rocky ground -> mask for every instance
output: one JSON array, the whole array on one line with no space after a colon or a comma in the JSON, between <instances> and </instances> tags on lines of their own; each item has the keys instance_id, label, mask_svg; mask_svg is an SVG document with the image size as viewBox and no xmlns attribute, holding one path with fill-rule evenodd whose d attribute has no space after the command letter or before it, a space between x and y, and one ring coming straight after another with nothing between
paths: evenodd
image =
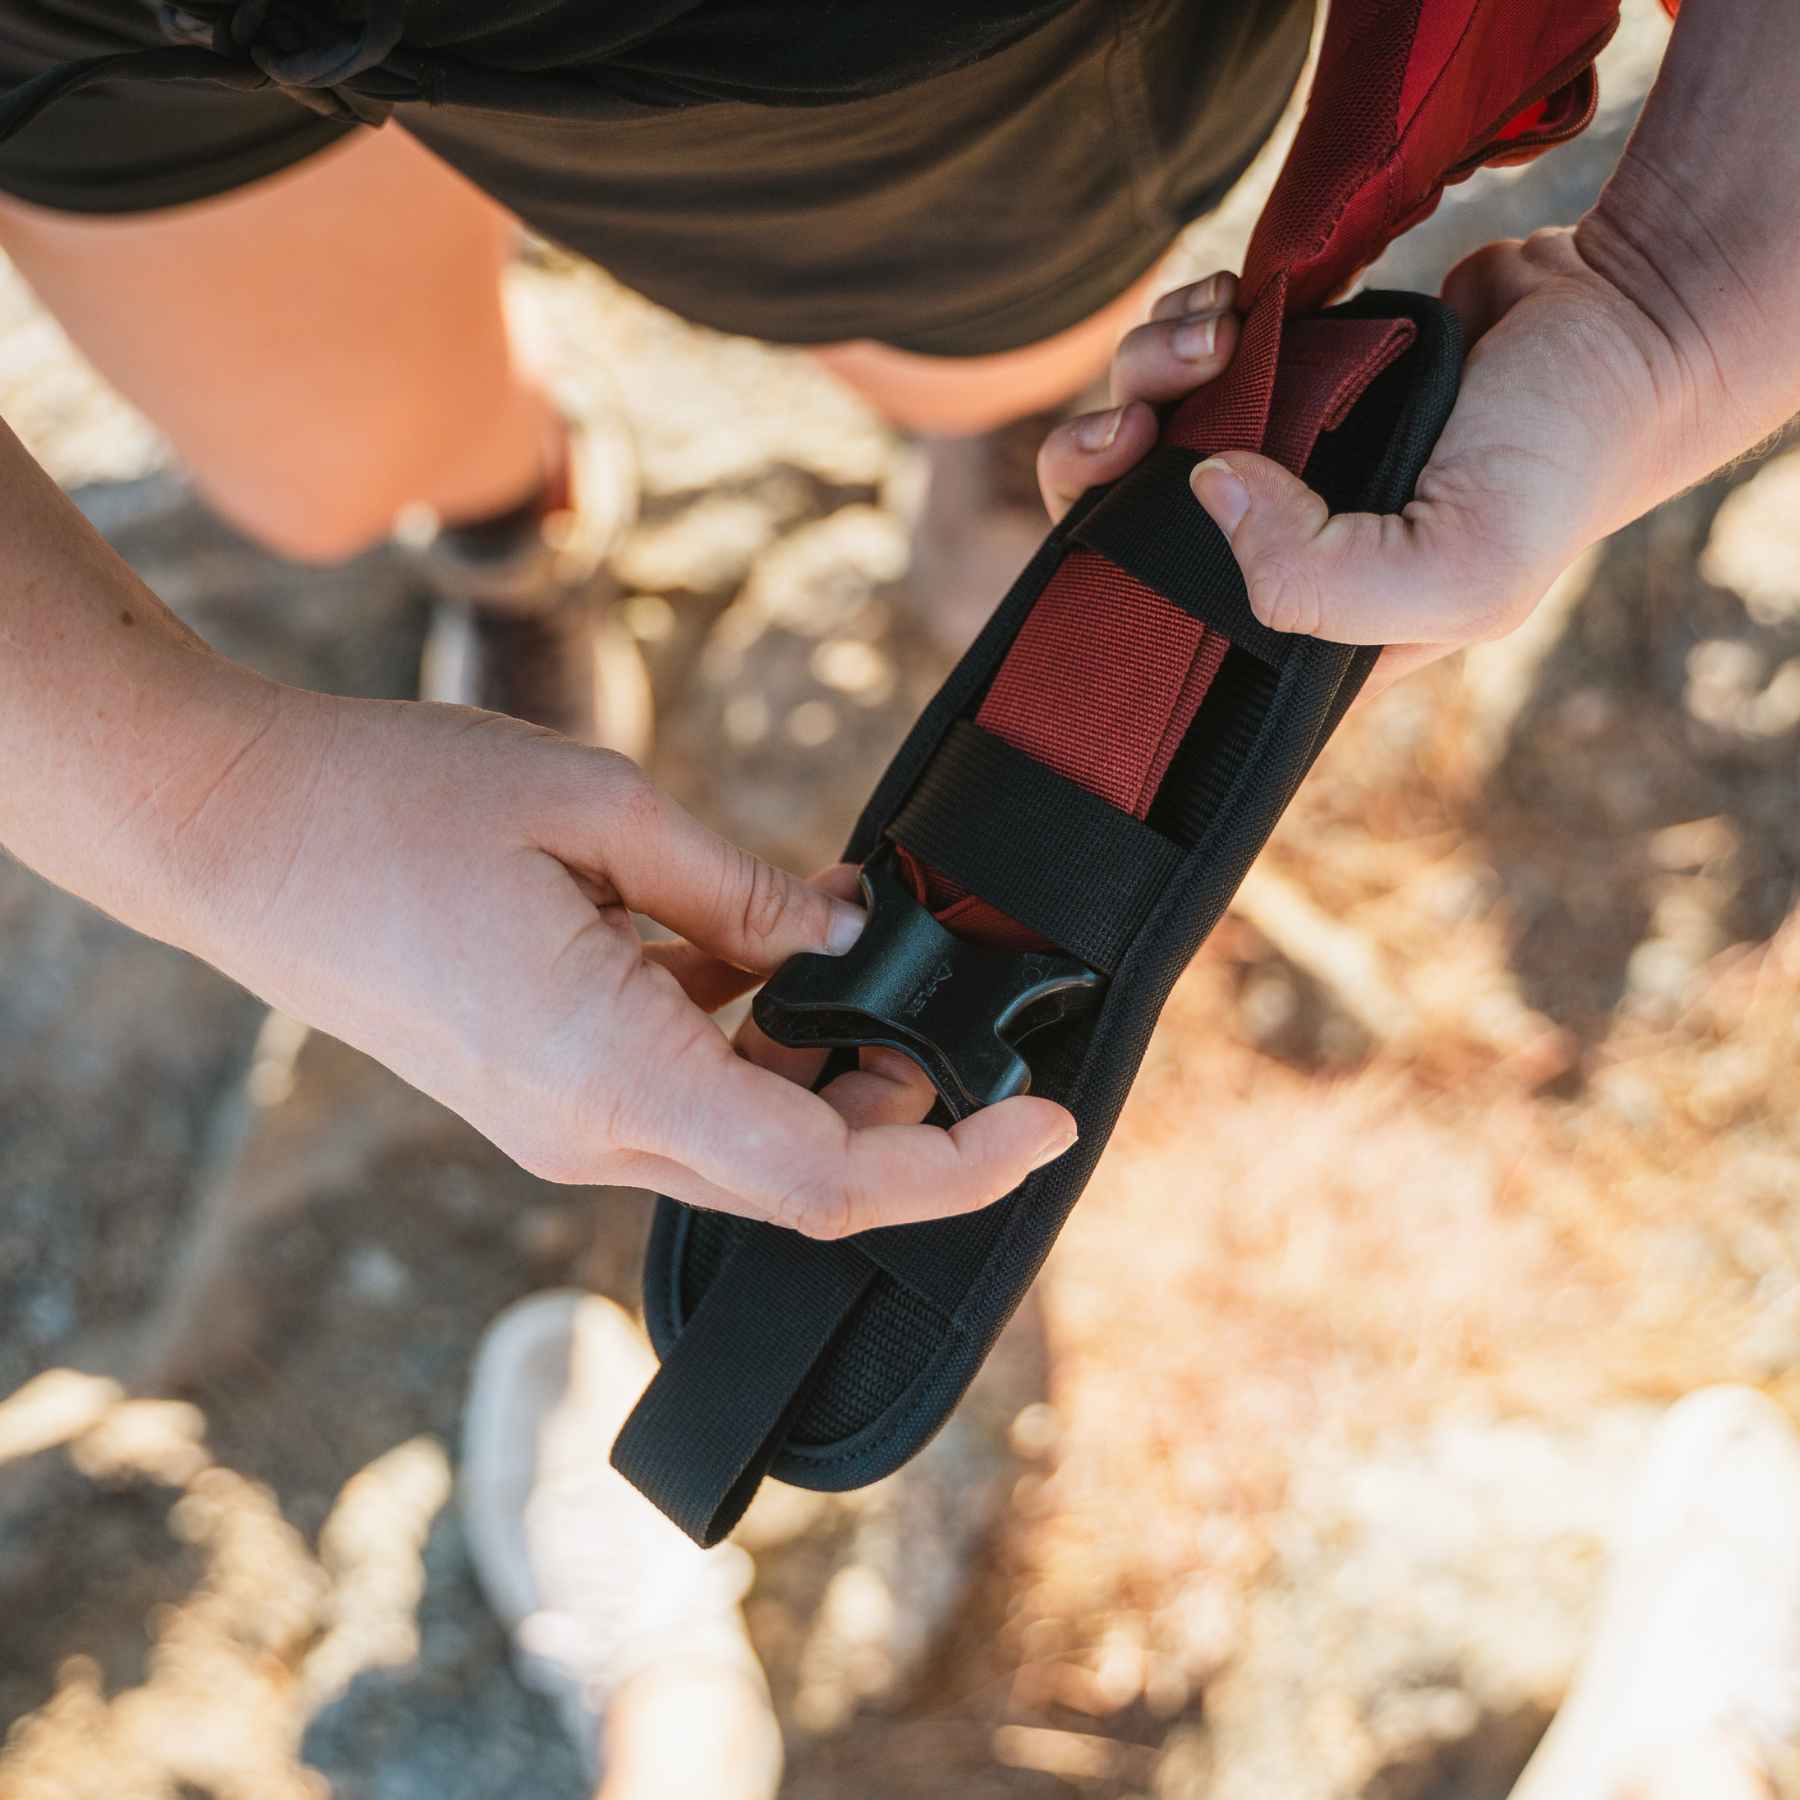
<instances>
[{"instance_id":1,"label":"rocky ground","mask_svg":"<svg viewBox=\"0 0 1800 1800\"><path fill-rule=\"evenodd\" d=\"M1236 910L1179 988L1113 1151L983 1387L928 1456L883 1487L836 1500L774 1490L745 1526L760 1569L749 1611L782 1707L795 1800L1156 1796L1177 1800L1499 1800L1560 1698L1589 1620L1606 1527L1660 1405L1706 1380L1745 1379L1800 1407L1794 885L1800 866L1800 450L1786 450L1682 497L1589 557L1519 637L1432 671L1362 711L1318 770ZM518 1685L472 1582L452 1500L458 1412L471 1350L487 1317L517 1294L568 1282L631 1298L646 1208L636 1196L546 1188L375 1065L264 1013L225 981L0 864L0 1719L0 1793L23 1800L580 1798L580 1775L545 1706ZM798 867L821 863L944 661L902 582L920 459L805 360L691 330L599 277L538 252L515 273L520 335L574 409L624 405L641 440L649 501L619 566L660 693L657 775L729 833ZM13 280L0 288L0 409L157 589L221 647L289 679L359 694L408 691L422 619L385 555L328 574L279 566L213 523ZM1420 286L1485 237L1571 216L1616 151L1664 29L1641 7L1608 64L1607 111L1580 153L1461 190L1383 273ZM1240 241L1256 181L1184 251L1197 268Z\"/></svg>"}]
</instances>

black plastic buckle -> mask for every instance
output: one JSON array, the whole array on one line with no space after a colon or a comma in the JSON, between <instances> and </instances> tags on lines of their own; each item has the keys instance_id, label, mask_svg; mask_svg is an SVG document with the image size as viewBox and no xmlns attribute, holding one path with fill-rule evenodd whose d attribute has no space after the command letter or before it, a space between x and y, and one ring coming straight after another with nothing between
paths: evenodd
<instances>
[{"instance_id":1,"label":"black plastic buckle","mask_svg":"<svg viewBox=\"0 0 1800 1800\"><path fill-rule=\"evenodd\" d=\"M886 846L861 869L860 880L870 919L856 945L842 956L808 953L790 958L759 992L752 1008L757 1023L772 1039L791 1047L849 1048L875 1045L901 1051L921 1066L956 1119L1031 1088L1031 1069L1015 1047L1027 1034L1091 1006L1105 978L1073 957L1055 952L998 950L966 942L944 928L907 888Z\"/></svg>"}]
</instances>

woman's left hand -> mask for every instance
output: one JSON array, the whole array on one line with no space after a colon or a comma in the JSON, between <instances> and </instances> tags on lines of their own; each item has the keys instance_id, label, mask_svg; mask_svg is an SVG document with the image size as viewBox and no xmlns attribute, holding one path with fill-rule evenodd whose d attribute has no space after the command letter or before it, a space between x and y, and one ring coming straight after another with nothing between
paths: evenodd
<instances>
[{"instance_id":1,"label":"woman's left hand","mask_svg":"<svg viewBox=\"0 0 1800 1800\"><path fill-rule=\"evenodd\" d=\"M1560 573L1585 547L1709 471L1704 440L1723 438L1714 462L1755 440L1748 424L1734 442L1729 421L1696 419L1716 398L1703 390L1695 362L1606 269L1604 228L1591 220L1579 231L1549 231L1478 250L1451 273L1443 293L1461 319L1471 345L1458 402L1410 502L1399 515L1329 514L1323 500L1275 461L1238 450L1210 459L1193 472L1195 498L1224 530L1244 572L1252 610L1270 628L1343 642L1388 645L1370 689L1467 644L1504 635L1522 624ZM1040 486L1054 518L1088 487L1120 476L1152 446L1158 429L1155 408L1221 373L1237 341L1236 282L1226 274L1163 297L1148 322L1123 340L1113 367L1113 410L1068 421L1049 436L1039 457Z\"/></svg>"}]
</instances>

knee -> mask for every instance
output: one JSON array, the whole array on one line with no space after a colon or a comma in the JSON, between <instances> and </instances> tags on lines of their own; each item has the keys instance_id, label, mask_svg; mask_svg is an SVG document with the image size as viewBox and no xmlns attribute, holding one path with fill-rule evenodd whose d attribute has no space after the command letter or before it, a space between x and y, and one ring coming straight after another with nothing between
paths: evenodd
<instances>
[{"instance_id":1,"label":"knee","mask_svg":"<svg viewBox=\"0 0 1800 1800\"><path fill-rule=\"evenodd\" d=\"M327 566L342 564L375 547L386 537L408 498L388 490L386 484L349 481L326 483L275 480L251 471L236 475L196 475L196 484L204 499L226 522L275 556L300 564Z\"/></svg>"},{"instance_id":2,"label":"knee","mask_svg":"<svg viewBox=\"0 0 1800 1800\"><path fill-rule=\"evenodd\" d=\"M553 411L537 390L519 386L501 407L481 409L475 429L459 405L443 406L434 416L364 417L340 421L332 429L299 431L250 460L215 443L174 442L203 496L231 524L277 555L303 564L340 564L380 544L406 509L422 503L448 518L476 518L514 503L542 474L552 429L561 430Z\"/></svg>"},{"instance_id":3,"label":"knee","mask_svg":"<svg viewBox=\"0 0 1800 1800\"><path fill-rule=\"evenodd\" d=\"M1007 357L981 357L957 360L924 356L867 341L816 348L813 358L854 389L897 430L935 436L971 436L983 433L1033 412L1041 384L1020 380Z\"/></svg>"}]
</instances>

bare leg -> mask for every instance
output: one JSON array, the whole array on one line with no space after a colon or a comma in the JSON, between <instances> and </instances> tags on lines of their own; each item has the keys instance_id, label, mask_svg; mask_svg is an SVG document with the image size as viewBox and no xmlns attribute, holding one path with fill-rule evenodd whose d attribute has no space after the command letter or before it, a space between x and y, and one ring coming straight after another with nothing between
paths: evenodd
<instances>
[{"instance_id":1,"label":"bare leg","mask_svg":"<svg viewBox=\"0 0 1800 1800\"><path fill-rule=\"evenodd\" d=\"M1121 337L1143 320L1163 277L1154 269L1099 313L1050 339L1002 354L967 358L925 356L869 342L846 343L815 352L818 360L859 392L892 422L919 435L925 459L924 503L912 526L912 554L906 578L895 596L947 653L961 652L1039 544L1047 525L1035 474L1036 454L1050 422L1042 416L1067 404L1104 373Z\"/></svg>"},{"instance_id":2,"label":"bare leg","mask_svg":"<svg viewBox=\"0 0 1800 1800\"><path fill-rule=\"evenodd\" d=\"M113 219L59 214L0 197L0 244L86 355L167 434L212 505L271 548L306 559L337 560L379 539L402 507L420 500L447 517L475 517L517 502L537 481L553 428L546 400L519 376L507 339L498 286L515 227L507 214L397 127L355 137L267 181L199 205ZM925 357L862 341L822 349L819 358L902 427L946 435L973 433L1063 401L1102 371L1118 338L1141 316L1157 283L1153 273L1091 319L1035 346L977 358Z\"/></svg>"},{"instance_id":3,"label":"bare leg","mask_svg":"<svg viewBox=\"0 0 1800 1800\"><path fill-rule=\"evenodd\" d=\"M267 181L198 205L109 220L59 214L0 197L0 244L86 355L168 435L202 492L223 515L274 550L305 560L336 561L380 539L403 507L421 501L445 517L478 517L516 503L537 483L556 430L547 401L519 375L507 339L498 286L515 229L511 217L397 127L355 137ZM1007 353L970 358L926 357L863 341L825 348L819 358L900 426L945 437L972 434L1063 402L1102 372L1119 337L1143 315L1158 283L1153 271L1098 314L1048 340Z\"/></svg>"},{"instance_id":4,"label":"bare leg","mask_svg":"<svg viewBox=\"0 0 1800 1800\"><path fill-rule=\"evenodd\" d=\"M626 1686L613 1700L605 1718L606 1769L594 1800L759 1800L767 1793L775 1762L767 1694L760 1686L728 1670L701 1667L690 1671L647 1676Z\"/></svg>"},{"instance_id":5,"label":"bare leg","mask_svg":"<svg viewBox=\"0 0 1800 1800\"><path fill-rule=\"evenodd\" d=\"M961 436L987 431L1026 415L1060 406L1102 375L1120 338L1145 317L1162 281L1160 269L1153 269L1100 312L1049 339L1008 352L967 358L927 356L861 340L816 350L817 359L866 398L893 423L905 429L939 436Z\"/></svg>"},{"instance_id":6,"label":"bare leg","mask_svg":"<svg viewBox=\"0 0 1800 1800\"><path fill-rule=\"evenodd\" d=\"M608 1449L656 1363L637 1326L611 1301L572 1293L542 1293L508 1308L490 1327L477 1356L463 1431L462 1510L474 1567L498 1616L509 1626L521 1677L553 1698L573 1741L597 1772L599 1800L771 1800L779 1785L781 1741L764 1681L737 1607L752 1572L742 1549L698 1550L608 1466Z\"/></svg>"},{"instance_id":7,"label":"bare leg","mask_svg":"<svg viewBox=\"0 0 1800 1800\"><path fill-rule=\"evenodd\" d=\"M168 435L202 492L221 513L274 550L306 560L339 560L381 538L403 506L422 501L448 517L478 517L516 503L540 482L555 430L549 403L518 374L507 339L498 286L515 228L507 215L403 132L392 127L359 135L273 178L208 203L112 220L68 216L0 199L0 244L88 358Z\"/></svg>"}]
</instances>

